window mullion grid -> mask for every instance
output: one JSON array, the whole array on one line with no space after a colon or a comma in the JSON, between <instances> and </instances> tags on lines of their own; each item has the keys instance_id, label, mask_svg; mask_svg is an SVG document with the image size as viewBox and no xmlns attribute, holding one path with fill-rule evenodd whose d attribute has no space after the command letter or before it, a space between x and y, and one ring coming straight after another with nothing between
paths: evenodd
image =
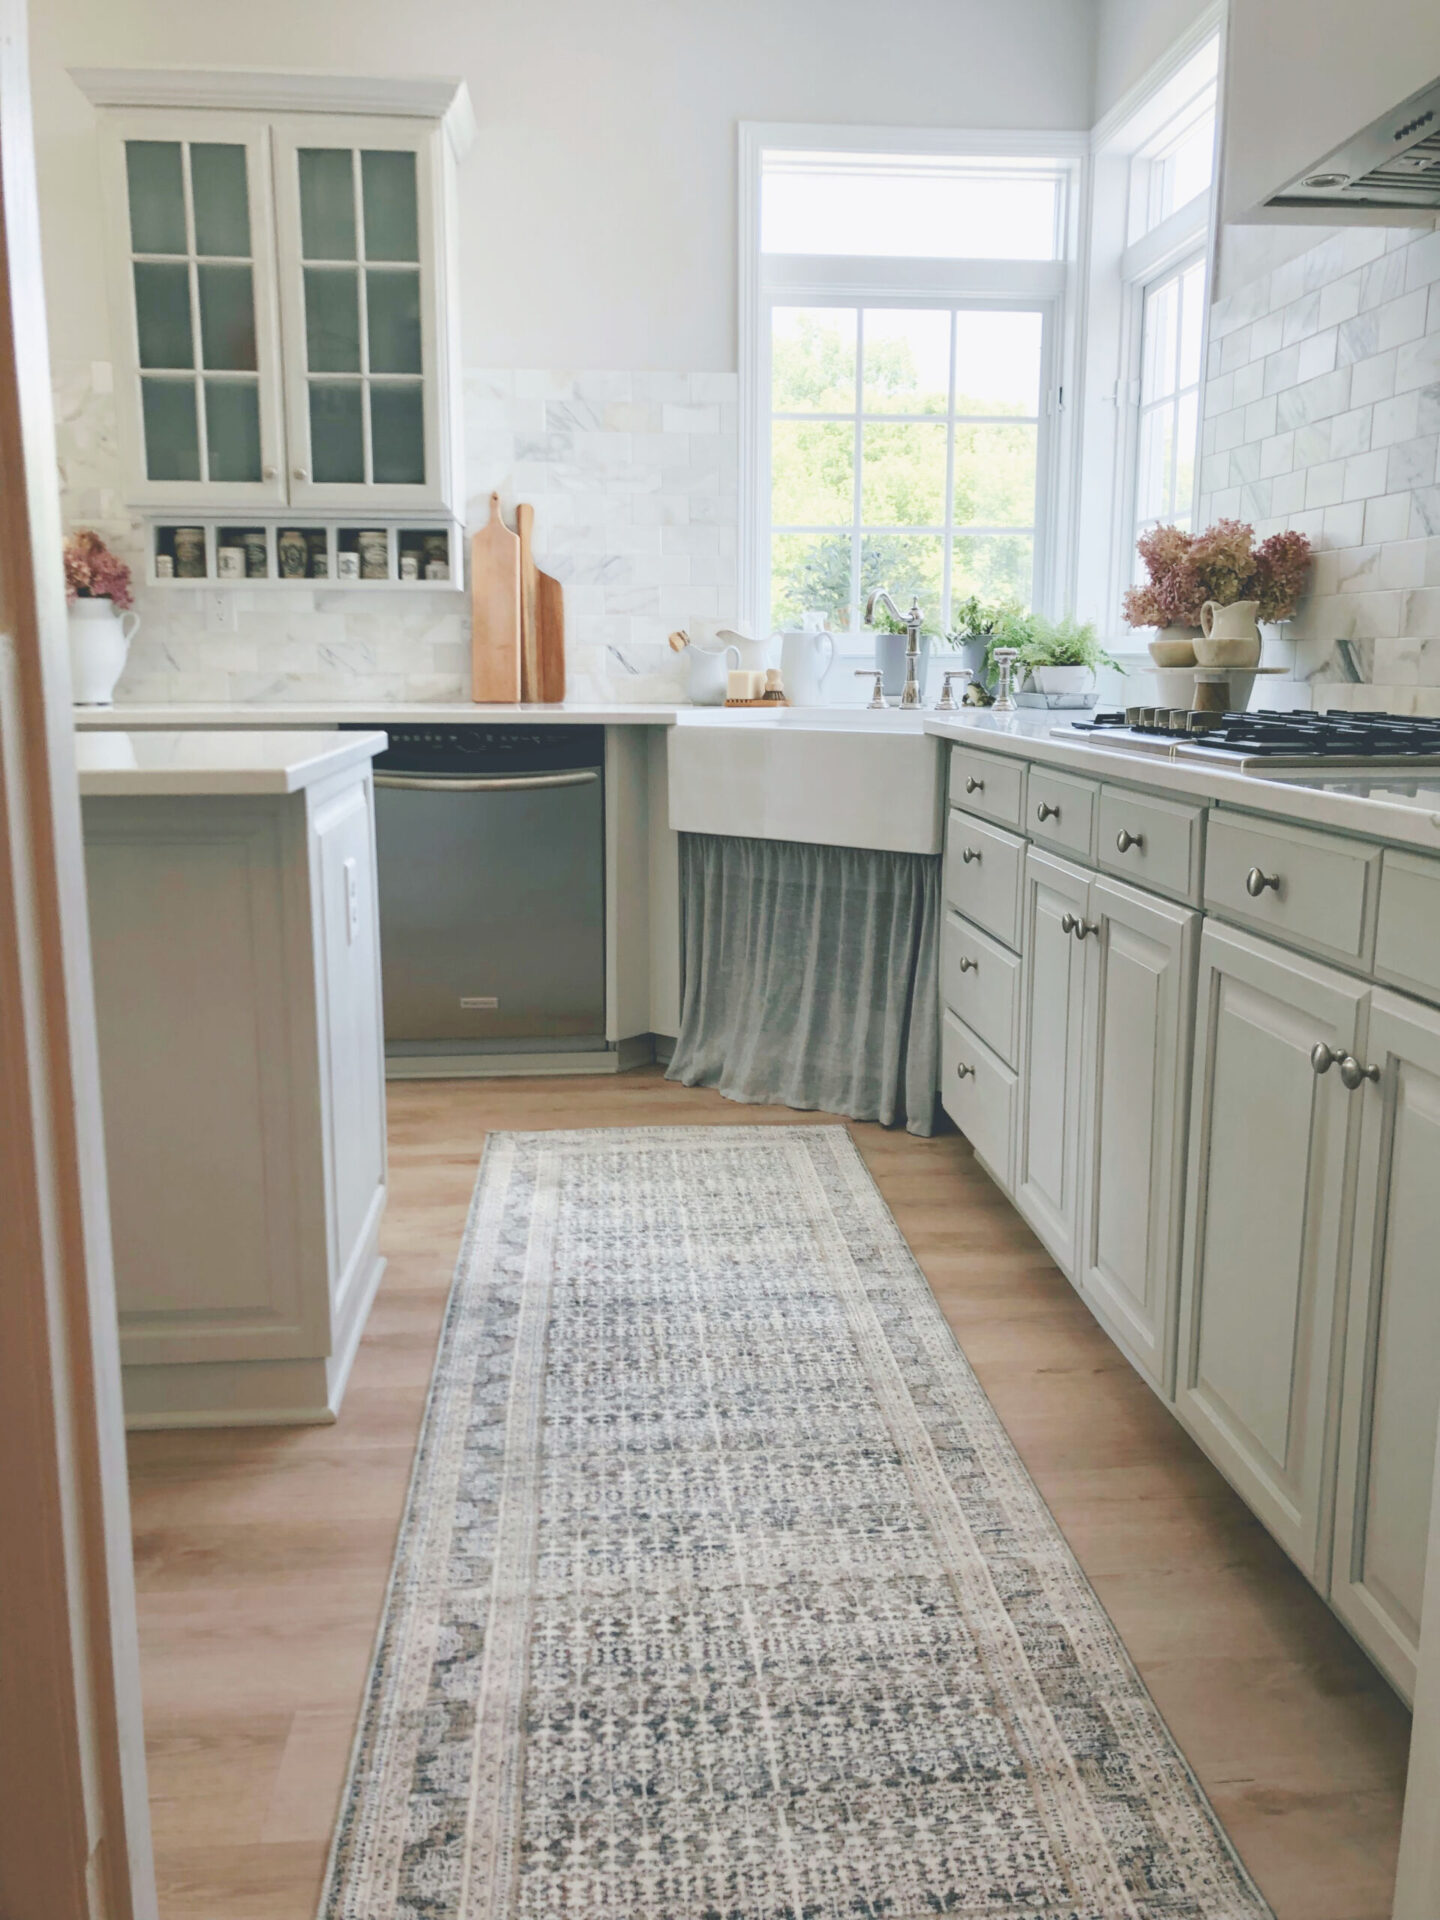
<instances>
[{"instance_id":1,"label":"window mullion grid","mask_svg":"<svg viewBox=\"0 0 1440 1920\"><path fill-rule=\"evenodd\" d=\"M852 631L860 631L863 617L862 562L862 534L863 383L865 359L864 308L856 306L856 350L854 384L854 419L852 453L852 491L851 570L852 586L851 623Z\"/></svg>"},{"instance_id":2,"label":"window mullion grid","mask_svg":"<svg viewBox=\"0 0 1440 1920\"><path fill-rule=\"evenodd\" d=\"M182 163L182 197L185 225L187 279L189 299L199 474L202 483L209 480L209 464L197 255L191 171L191 142L187 139L181 141Z\"/></svg>"},{"instance_id":3,"label":"window mullion grid","mask_svg":"<svg viewBox=\"0 0 1440 1920\"><path fill-rule=\"evenodd\" d=\"M946 454L942 575L942 591L940 623L942 633L950 631L952 615L952 566L954 531L954 476L957 390L958 310L952 305L949 316L950 335Z\"/></svg>"}]
</instances>

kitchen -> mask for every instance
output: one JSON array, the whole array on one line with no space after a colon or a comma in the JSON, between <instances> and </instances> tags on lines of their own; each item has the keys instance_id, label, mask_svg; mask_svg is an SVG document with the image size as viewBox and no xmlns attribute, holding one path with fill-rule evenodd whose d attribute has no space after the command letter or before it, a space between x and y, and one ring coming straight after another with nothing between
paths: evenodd
<instances>
[{"instance_id":1,"label":"kitchen","mask_svg":"<svg viewBox=\"0 0 1440 1920\"><path fill-rule=\"evenodd\" d=\"M118 1765L104 1775L114 1913L619 1912L942 1910L1428 1916L1438 1905L1423 1809L1434 1802L1440 1649L1422 1619L1440 1359L1430 1299L1439 1032L1440 271L1426 106L1440 35L1397 4L1359 23L1272 5L905 6L895 45L846 10L564 12L542 49L518 10L428 5L405 47L368 6L335 23L262 6L246 20L71 1L28 22L44 283L60 492L44 509L72 540L74 711L45 702L72 858L83 838L118 1323L92 1278ZM1365 190L1371 126L1403 133L1404 179ZM116 1570L122 1390L135 1555Z\"/></svg>"}]
</instances>

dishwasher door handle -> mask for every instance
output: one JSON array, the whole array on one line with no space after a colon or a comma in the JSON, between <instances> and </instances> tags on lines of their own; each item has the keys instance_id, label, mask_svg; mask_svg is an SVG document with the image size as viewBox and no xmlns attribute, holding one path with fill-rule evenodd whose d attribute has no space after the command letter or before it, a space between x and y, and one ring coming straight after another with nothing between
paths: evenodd
<instances>
[{"instance_id":1,"label":"dishwasher door handle","mask_svg":"<svg viewBox=\"0 0 1440 1920\"><path fill-rule=\"evenodd\" d=\"M596 782L600 776L596 769L575 772L483 778L403 775L378 772L373 776L376 788L456 793L513 791L575 787Z\"/></svg>"}]
</instances>

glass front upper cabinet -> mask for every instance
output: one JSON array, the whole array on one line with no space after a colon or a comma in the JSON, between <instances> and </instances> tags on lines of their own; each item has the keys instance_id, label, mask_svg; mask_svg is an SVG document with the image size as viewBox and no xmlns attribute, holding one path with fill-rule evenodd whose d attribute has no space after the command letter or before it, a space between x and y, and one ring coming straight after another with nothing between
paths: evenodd
<instances>
[{"instance_id":1,"label":"glass front upper cabinet","mask_svg":"<svg viewBox=\"0 0 1440 1920\"><path fill-rule=\"evenodd\" d=\"M448 340L442 339L434 187L438 130L422 122L297 114L243 122L234 113L156 112L114 118L115 224L125 243L116 265L116 298L126 322L116 371L124 455L135 505L198 506L248 502L310 507L447 508L454 504L454 442L449 426Z\"/></svg>"}]
</instances>

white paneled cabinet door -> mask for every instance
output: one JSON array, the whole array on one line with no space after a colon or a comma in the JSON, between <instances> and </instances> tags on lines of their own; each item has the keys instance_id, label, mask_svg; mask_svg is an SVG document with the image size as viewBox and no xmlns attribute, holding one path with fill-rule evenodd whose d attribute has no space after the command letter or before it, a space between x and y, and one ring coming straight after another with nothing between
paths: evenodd
<instances>
[{"instance_id":1,"label":"white paneled cabinet door","mask_svg":"<svg viewBox=\"0 0 1440 1920\"><path fill-rule=\"evenodd\" d=\"M1018 1130L1015 1199L1065 1273L1074 1274L1079 1219L1082 1045L1085 970L1096 935L1088 917L1091 876L1069 863L1031 848L1026 854L1023 917L1024 974L1021 1053L1021 1103Z\"/></svg>"},{"instance_id":2,"label":"white paneled cabinet door","mask_svg":"<svg viewBox=\"0 0 1440 1920\"><path fill-rule=\"evenodd\" d=\"M1341 1260L1348 1131L1356 1106L1341 1080L1337 1063L1355 1050L1366 985L1249 936L1210 924L1201 941L1184 1262L1175 1409L1191 1432L1298 1564L1320 1585L1326 1584L1326 1474L1334 1321Z\"/></svg>"},{"instance_id":3,"label":"white paneled cabinet door","mask_svg":"<svg viewBox=\"0 0 1440 1920\"><path fill-rule=\"evenodd\" d=\"M115 370L117 417L128 499L138 505L202 508L214 505L280 505L286 497L268 132L264 123L233 115L148 112L107 117L104 129L113 308L117 327Z\"/></svg>"},{"instance_id":4,"label":"white paneled cabinet door","mask_svg":"<svg viewBox=\"0 0 1440 1920\"><path fill-rule=\"evenodd\" d=\"M1091 909L1097 925L1087 976L1085 1110L1079 1284L1093 1311L1155 1385L1168 1388L1179 1271L1191 1030L1191 981L1200 915L1111 881L1097 878L1091 889Z\"/></svg>"},{"instance_id":5,"label":"white paneled cabinet door","mask_svg":"<svg viewBox=\"0 0 1440 1920\"><path fill-rule=\"evenodd\" d=\"M1337 1610L1406 1698L1413 1697L1431 1503L1437 1417L1440 1412L1440 1013L1378 989L1373 998L1364 1058L1341 1066L1361 1115L1360 1166L1347 1338L1331 1598Z\"/></svg>"},{"instance_id":6,"label":"white paneled cabinet door","mask_svg":"<svg viewBox=\"0 0 1440 1920\"><path fill-rule=\"evenodd\" d=\"M436 130L425 123L317 119L276 122L273 135L289 458L289 498L295 505L325 508L438 508L446 505L448 459L447 374L441 322L446 291L437 237L444 226Z\"/></svg>"}]
</instances>

